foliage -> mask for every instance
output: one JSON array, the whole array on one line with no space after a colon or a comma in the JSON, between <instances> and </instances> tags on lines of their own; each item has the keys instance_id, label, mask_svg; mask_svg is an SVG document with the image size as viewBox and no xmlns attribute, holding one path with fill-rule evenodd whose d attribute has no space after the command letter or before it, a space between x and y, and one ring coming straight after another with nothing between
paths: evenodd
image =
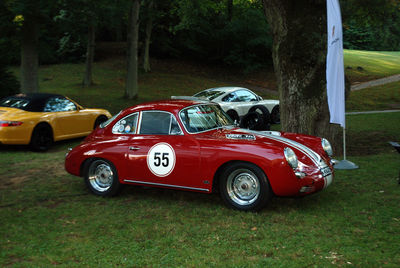
<instances>
[{"instance_id":1,"label":"foliage","mask_svg":"<svg viewBox=\"0 0 400 268\"><path fill-rule=\"evenodd\" d=\"M264 15L260 9L250 8L245 8L239 13L242 15L233 17L232 21L227 26L225 32L226 39L220 41L229 44L227 47L227 52L223 59L224 63L247 72L253 71L265 66L272 64L271 52L272 44L272 38L269 33L269 26L266 21Z\"/></svg>"},{"instance_id":2,"label":"foliage","mask_svg":"<svg viewBox=\"0 0 400 268\"><path fill-rule=\"evenodd\" d=\"M265 19L260 1L234 0L231 18L229 12L229 1L215 0L180 0L166 1L154 0L154 24L150 56L159 57L189 58L199 61L230 66L248 72L272 64L271 53L272 38L270 28ZM98 1L76 0L67 1L63 0L52 1L48 0L6 0L0 2L0 26L2 35L0 37L0 51L6 64L18 64L20 55L19 48L19 26L13 19L31 10L37 10L40 18L39 54L40 64L83 61L87 39L87 24L94 18L96 22L96 41L126 41L126 35L129 0L120 1L104 0ZM400 50L400 8L398 2L389 0L350 0L341 2L344 27L344 43L346 48L372 50ZM121 55L125 52L103 51L95 58L105 58L107 53ZM141 23L140 40L144 40L144 31L145 23ZM148 15L143 8L140 16L144 21Z\"/></svg>"},{"instance_id":3,"label":"foliage","mask_svg":"<svg viewBox=\"0 0 400 268\"><path fill-rule=\"evenodd\" d=\"M400 2L389 0L368 0L367 1L354 0L342 1L341 5L342 5L344 36L344 47L350 49L371 50L400 51Z\"/></svg>"},{"instance_id":4,"label":"foliage","mask_svg":"<svg viewBox=\"0 0 400 268\"><path fill-rule=\"evenodd\" d=\"M13 62L18 62L19 58L19 40L15 38L16 32L17 34L16 28L17 22L14 22L14 15L7 7L6 2L1 1L0 4L0 53L1 57L0 61L5 64L9 64Z\"/></svg>"},{"instance_id":5,"label":"foliage","mask_svg":"<svg viewBox=\"0 0 400 268\"><path fill-rule=\"evenodd\" d=\"M9 71L8 71L6 67L0 64L0 99L7 96L13 95L20 92L20 85L18 81L14 75Z\"/></svg>"},{"instance_id":6,"label":"foliage","mask_svg":"<svg viewBox=\"0 0 400 268\"><path fill-rule=\"evenodd\" d=\"M263 13L262 7L258 2L240 1L235 2L234 9L234 15L232 19L228 20L227 8L225 2L211 1L186 1L175 1L176 5L172 12L176 12L181 21L172 29L175 36L177 48L183 55L192 57L206 61L219 64L223 63L229 66L233 66L243 71L251 71L267 65L271 64L271 50L272 40L269 32L269 28Z\"/></svg>"}]
</instances>

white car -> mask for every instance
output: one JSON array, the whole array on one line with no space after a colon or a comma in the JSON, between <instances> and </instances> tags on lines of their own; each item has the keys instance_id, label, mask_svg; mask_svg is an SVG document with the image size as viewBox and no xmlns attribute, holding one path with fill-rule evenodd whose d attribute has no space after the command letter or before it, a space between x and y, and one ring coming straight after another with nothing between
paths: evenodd
<instances>
[{"instance_id":1,"label":"white car","mask_svg":"<svg viewBox=\"0 0 400 268\"><path fill-rule=\"evenodd\" d=\"M264 100L259 96L247 88L239 87L219 87L207 89L196 94L193 97L201 99L206 99L210 101L218 103L227 114L235 121L241 124L242 127L261 130L271 123L280 123L279 100ZM172 97L176 99L180 97Z\"/></svg>"}]
</instances>

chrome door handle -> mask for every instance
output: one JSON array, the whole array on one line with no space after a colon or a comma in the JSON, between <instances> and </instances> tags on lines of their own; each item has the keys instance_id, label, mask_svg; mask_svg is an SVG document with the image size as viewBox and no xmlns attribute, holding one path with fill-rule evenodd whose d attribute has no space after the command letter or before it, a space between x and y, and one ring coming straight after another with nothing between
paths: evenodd
<instances>
[{"instance_id":1,"label":"chrome door handle","mask_svg":"<svg viewBox=\"0 0 400 268\"><path fill-rule=\"evenodd\" d=\"M129 150L134 151L136 151L140 149L140 147L131 146L130 145Z\"/></svg>"}]
</instances>

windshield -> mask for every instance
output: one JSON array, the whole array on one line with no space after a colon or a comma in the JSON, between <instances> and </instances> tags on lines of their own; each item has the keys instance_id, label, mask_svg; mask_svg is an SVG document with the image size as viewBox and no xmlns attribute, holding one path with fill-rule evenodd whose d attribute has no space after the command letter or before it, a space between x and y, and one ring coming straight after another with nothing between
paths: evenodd
<instances>
[{"instance_id":1,"label":"windshield","mask_svg":"<svg viewBox=\"0 0 400 268\"><path fill-rule=\"evenodd\" d=\"M17 98L13 97L10 97L0 100L0 106L4 107L8 107L21 109L26 110L27 107L30 102L30 100L29 99Z\"/></svg>"},{"instance_id":2,"label":"windshield","mask_svg":"<svg viewBox=\"0 0 400 268\"><path fill-rule=\"evenodd\" d=\"M99 125L100 128L104 128L110 124L122 111L120 111L120 112L113 116L111 118L104 122Z\"/></svg>"},{"instance_id":3,"label":"windshield","mask_svg":"<svg viewBox=\"0 0 400 268\"><path fill-rule=\"evenodd\" d=\"M225 93L223 91L211 90L206 90L201 92L200 92L194 95L194 97L204 97L208 99L208 100L212 100Z\"/></svg>"},{"instance_id":4,"label":"windshield","mask_svg":"<svg viewBox=\"0 0 400 268\"><path fill-rule=\"evenodd\" d=\"M186 129L189 133L196 133L205 131L225 126L229 126L234 124L228 115L217 105L196 105L198 106L193 106L183 109L179 114L180 118L184 125Z\"/></svg>"}]
</instances>

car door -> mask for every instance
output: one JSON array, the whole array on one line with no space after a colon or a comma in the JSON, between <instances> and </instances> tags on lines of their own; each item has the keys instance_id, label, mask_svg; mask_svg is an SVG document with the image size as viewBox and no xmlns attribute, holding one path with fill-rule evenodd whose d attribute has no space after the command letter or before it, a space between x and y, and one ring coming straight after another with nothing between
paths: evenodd
<instances>
[{"instance_id":1,"label":"car door","mask_svg":"<svg viewBox=\"0 0 400 268\"><path fill-rule=\"evenodd\" d=\"M239 116L243 116L248 113L249 109L258 103L258 96L247 90L243 89L240 89L230 93L222 99L223 102L228 103L230 105L226 105L224 104L220 106L229 106L229 109L233 109L237 112Z\"/></svg>"},{"instance_id":2,"label":"car door","mask_svg":"<svg viewBox=\"0 0 400 268\"><path fill-rule=\"evenodd\" d=\"M53 120L53 129L55 137L60 139L68 137L72 137L79 136L84 134L88 134L92 129L89 122L90 118L87 114L81 112L74 103L66 98L59 96L48 99L44 107L44 112L48 112L52 114Z\"/></svg>"},{"instance_id":3,"label":"car door","mask_svg":"<svg viewBox=\"0 0 400 268\"><path fill-rule=\"evenodd\" d=\"M190 135L184 135L174 115L168 112L162 111L145 111L140 113L138 128L135 134L131 136L127 150L126 167L127 175L125 181L147 185L161 186L197 190L205 190L200 176L199 163L200 157L199 146L195 139L191 138Z\"/></svg>"},{"instance_id":4,"label":"car door","mask_svg":"<svg viewBox=\"0 0 400 268\"><path fill-rule=\"evenodd\" d=\"M244 115L248 113L249 109L258 103L258 98L256 95L251 92L247 90L236 90L235 93L237 97L237 101L238 109L240 110L239 114Z\"/></svg>"}]
</instances>

